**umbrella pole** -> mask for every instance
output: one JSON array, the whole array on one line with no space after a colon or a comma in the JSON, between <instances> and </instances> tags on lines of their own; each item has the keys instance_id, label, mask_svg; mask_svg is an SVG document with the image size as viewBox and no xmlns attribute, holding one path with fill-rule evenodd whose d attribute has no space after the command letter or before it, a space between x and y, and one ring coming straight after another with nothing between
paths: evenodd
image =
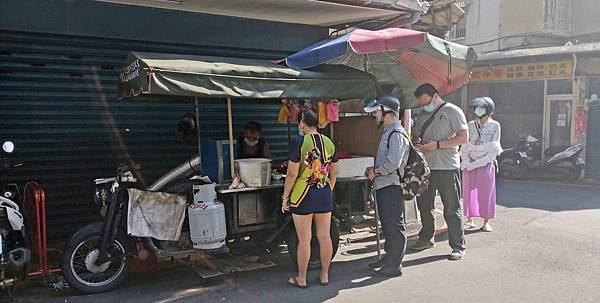
<instances>
[{"instance_id":1,"label":"umbrella pole","mask_svg":"<svg viewBox=\"0 0 600 303\"><path fill-rule=\"evenodd\" d=\"M196 125L197 139L197 144L199 163L199 171L201 176L203 174L202 159L201 137L200 130L200 126L199 121L200 123L200 117L199 106L198 97L194 97L195 118Z\"/></svg>"},{"instance_id":2,"label":"umbrella pole","mask_svg":"<svg viewBox=\"0 0 600 303\"><path fill-rule=\"evenodd\" d=\"M234 160L233 135L232 114L232 104L231 97L227 98L228 121L228 123L229 143L230 161L230 171L232 179L233 179L234 175Z\"/></svg>"}]
</instances>

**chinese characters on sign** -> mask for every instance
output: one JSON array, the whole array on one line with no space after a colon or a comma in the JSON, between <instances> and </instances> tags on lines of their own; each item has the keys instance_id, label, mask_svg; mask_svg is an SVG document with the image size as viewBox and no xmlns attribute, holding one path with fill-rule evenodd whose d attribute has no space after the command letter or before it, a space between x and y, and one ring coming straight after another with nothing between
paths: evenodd
<instances>
[{"instance_id":1,"label":"chinese characters on sign","mask_svg":"<svg viewBox=\"0 0 600 303\"><path fill-rule=\"evenodd\" d=\"M572 62L568 60L562 61L542 62L495 66L489 67L476 67L472 69L472 81L498 81L521 80L527 80L545 78L557 78L570 77L572 74Z\"/></svg>"}]
</instances>

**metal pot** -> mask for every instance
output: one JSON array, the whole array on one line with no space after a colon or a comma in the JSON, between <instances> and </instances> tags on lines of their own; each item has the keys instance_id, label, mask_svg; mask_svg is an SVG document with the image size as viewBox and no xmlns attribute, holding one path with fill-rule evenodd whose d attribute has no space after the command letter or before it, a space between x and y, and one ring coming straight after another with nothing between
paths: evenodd
<instances>
[{"instance_id":1,"label":"metal pot","mask_svg":"<svg viewBox=\"0 0 600 303\"><path fill-rule=\"evenodd\" d=\"M270 185L271 181L271 167L272 161L270 159L256 158L249 159L241 159L235 161L236 167L242 182L249 187L261 187L265 186Z\"/></svg>"}]
</instances>

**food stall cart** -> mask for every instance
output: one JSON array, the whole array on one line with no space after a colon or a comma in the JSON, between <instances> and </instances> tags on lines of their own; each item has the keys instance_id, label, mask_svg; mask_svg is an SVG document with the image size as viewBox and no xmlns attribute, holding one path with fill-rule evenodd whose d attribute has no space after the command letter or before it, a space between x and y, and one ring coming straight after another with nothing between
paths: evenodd
<instances>
[{"instance_id":1,"label":"food stall cart","mask_svg":"<svg viewBox=\"0 0 600 303\"><path fill-rule=\"evenodd\" d=\"M189 97L195 106L197 135L203 122L199 120L199 99L206 100L227 99L229 155L234 155L233 120L232 109L235 100L248 99L308 99L333 98L341 100L374 98L376 91L376 81L370 74L343 66L322 66L309 70L300 70L274 64L268 61L260 60L130 52L127 63L122 73L119 88L120 98L131 98L144 96L161 97L175 96L180 97ZM244 245L248 239L263 244L277 244L282 239L290 245L295 246L295 233L289 217L280 213L280 199L283 189L283 181L276 181L260 187L248 187L241 189L228 189L230 183L222 181L217 187L219 198L225 206L228 242L228 246ZM336 190L334 194L335 200L342 203L349 203L350 199L367 200L369 182L357 173L338 177L338 189L361 187L361 195L357 197L348 197L343 190ZM336 249L339 239L337 218L332 227L332 238ZM233 176L234 156L220 161L229 161L228 166L218 162L218 168L230 167ZM349 221L349 212L344 212L337 217L348 225ZM202 175L202 157L196 159L198 170ZM198 151L202 156L202 143L198 135ZM291 255L295 260L295 249L290 248ZM310 258L318 262L318 255ZM317 254L319 249L313 249Z\"/></svg>"}]
</instances>

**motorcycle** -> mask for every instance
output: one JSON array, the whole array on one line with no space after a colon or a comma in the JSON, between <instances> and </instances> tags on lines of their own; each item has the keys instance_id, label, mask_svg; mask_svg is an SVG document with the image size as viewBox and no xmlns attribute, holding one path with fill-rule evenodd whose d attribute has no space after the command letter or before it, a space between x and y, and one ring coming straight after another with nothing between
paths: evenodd
<instances>
[{"instance_id":1,"label":"motorcycle","mask_svg":"<svg viewBox=\"0 0 600 303\"><path fill-rule=\"evenodd\" d=\"M22 164L13 164L7 157L0 159L0 188L1 192L0 201L0 289L10 291L10 287L14 285L17 281L21 281L25 279L31 260L31 252L27 247L23 216L20 211L19 202L19 190L17 185L13 183L5 183L5 176L15 168L22 166ZM11 154L14 149L14 144L7 140L2 147L4 153Z\"/></svg>"},{"instance_id":2,"label":"motorcycle","mask_svg":"<svg viewBox=\"0 0 600 303\"><path fill-rule=\"evenodd\" d=\"M563 181L573 181L582 177L585 163L581 156L584 146L583 144L578 144L566 147L561 151L553 155L543 163L538 155L542 155L539 151L540 143L538 139L532 136L527 136L519 141L515 147L505 150L498 158L498 165L499 175L505 178L514 179L535 178L535 177L551 179Z\"/></svg>"},{"instance_id":3,"label":"motorcycle","mask_svg":"<svg viewBox=\"0 0 600 303\"><path fill-rule=\"evenodd\" d=\"M113 178L95 179L96 187L94 202L101 208L100 213L104 218L104 222L93 223L82 228L71 237L66 247L61 264L63 274L67 282L76 289L85 293L95 293L104 292L114 288L127 278L133 255L136 253L135 244L135 239L125 234L127 208L125 200L126 188L134 185L137 181L127 165L121 164L117 170L117 176Z\"/></svg>"}]
</instances>

